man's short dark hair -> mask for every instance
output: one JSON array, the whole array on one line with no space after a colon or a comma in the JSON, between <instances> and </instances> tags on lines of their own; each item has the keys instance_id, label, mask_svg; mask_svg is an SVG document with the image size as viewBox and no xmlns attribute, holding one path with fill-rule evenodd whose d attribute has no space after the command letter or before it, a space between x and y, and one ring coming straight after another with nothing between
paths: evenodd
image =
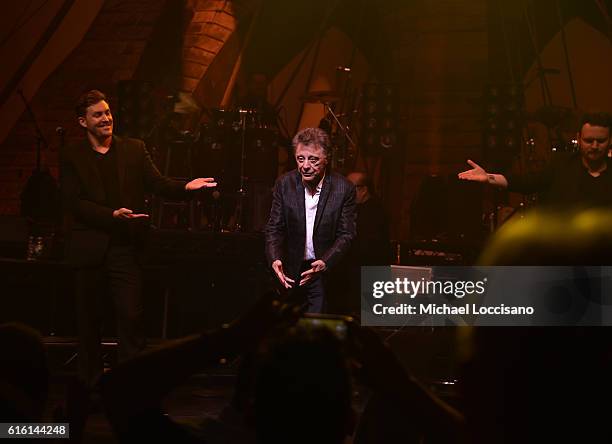
<instances>
[{"instance_id":1,"label":"man's short dark hair","mask_svg":"<svg viewBox=\"0 0 612 444\"><path fill-rule=\"evenodd\" d=\"M292 145L295 151L299 143L308 146L319 146L324 152L327 157L331 156L329 135L325 131L319 128L304 128L295 135L292 141Z\"/></svg>"},{"instance_id":2,"label":"man's short dark hair","mask_svg":"<svg viewBox=\"0 0 612 444\"><path fill-rule=\"evenodd\" d=\"M586 112L581 116L579 128L579 131L581 131L584 125L587 124L594 126L607 127L605 128L612 129L612 116L607 112Z\"/></svg>"},{"instance_id":3,"label":"man's short dark hair","mask_svg":"<svg viewBox=\"0 0 612 444\"><path fill-rule=\"evenodd\" d=\"M98 90L93 89L82 94L79 98L76 106L75 111L77 118L86 116L87 108L100 102L106 100L105 94Z\"/></svg>"}]
</instances>

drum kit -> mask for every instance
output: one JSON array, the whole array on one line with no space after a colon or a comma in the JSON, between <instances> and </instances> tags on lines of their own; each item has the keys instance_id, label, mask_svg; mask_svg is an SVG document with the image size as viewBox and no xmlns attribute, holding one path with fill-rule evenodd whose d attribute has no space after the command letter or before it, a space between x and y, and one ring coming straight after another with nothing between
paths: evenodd
<instances>
[{"instance_id":1,"label":"drum kit","mask_svg":"<svg viewBox=\"0 0 612 444\"><path fill-rule=\"evenodd\" d=\"M228 186L232 186L238 190L244 188L246 183L253 181L273 183L277 173L277 150L281 141L279 132L274 120L255 110L254 109L216 109L211 111L211 120L203 126L198 151L203 155L202 164L207 173L214 176Z\"/></svg>"},{"instance_id":2,"label":"drum kit","mask_svg":"<svg viewBox=\"0 0 612 444\"><path fill-rule=\"evenodd\" d=\"M576 152L578 149L578 143L575 137L578 128L578 114L575 109L559 106L547 105L539 108L534 112L527 114L527 120L532 122L539 123L545 126L547 130L552 152Z\"/></svg>"},{"instance_id":3,"label":"drum kit","mask_svg":"<svg viewBox=\"0 0 612 444\"><path fill-rule=\"evenodd\" d=\"M190 204L188 220L182 209L169 218L160 210L158 216L158 225L179 228L185 225L189 228L213 231L260 231L269 213L269 207L257 210L262 205L269 205L262 196L271 196L271 188L277 175L278 165L278 148L284 144L276 123L276 114L250 108L220 109L206 110L206 117L198 124L190 123L175 113L161 124L157 144L161 149L155 157L160 168L167 176L184 180L190 177L214 177L219 185L210 193L204 193ZM188 126L192 130L179 130Z\"/></svg>"},{"instance_id":4,"label":"drum kit","mask_svg":"<svg viewBox=\"0 0 612 444\"><path fill-rule=\"evenodd\" d=\"M215 109L209 112L209 121L201 126L199 140L195 143L194 162L199 174L214 177L219 184L205 210L204 217L207 228L216 231L259 231L266 219L266 195L270 195L270 190L277 175L278 165L278 149L283 143L274 114L247 108Z\"/></svg>"},{"instance_id":5,"label":"drum kit","mask_svg":"<svg viewBox=\"0 0 612 444\"><path fill-rule=\"evenodd\" d=\"M290 149L290 141L280 133L277 111L270 105L266 103L256 108L247 107L206 109L202 121L194 131L179 131L169 124L159 145L167 147L163 170L173 177L181 178L192 177L214 177L219 185L212 193L205 194L199 204L201 209L195 217L196 223L190 223L189 227L215 231L260 231L267 220L271 203L271 189L278 174L279 148ZM345 114L334 113L334 105L342 100L340 95L332 91L315 91L301 97L301 102L324 104L325 116L320 126L327 122L330 128L324 128L330 133L334 152L333 162L344 162L355 145L342 121ZM173 167L180 163L180 172L167 165L171 157L170 152L175 146L189 147L178 151L183 152L182 162L177 162L177 154L172 154Z\"/></svg>"}]
</instances>

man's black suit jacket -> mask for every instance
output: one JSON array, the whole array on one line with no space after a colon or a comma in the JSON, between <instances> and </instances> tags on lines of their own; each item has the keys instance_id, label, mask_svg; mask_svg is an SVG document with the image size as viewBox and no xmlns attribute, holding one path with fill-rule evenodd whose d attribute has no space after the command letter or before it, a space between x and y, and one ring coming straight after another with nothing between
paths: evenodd
<instances>
[{"instance_id":1,"label":"man's black suit jacket","mask_svg":"<svg viewBox=\"0 0 612 444\"><path fill-rule=\"evenodd\" d=\"M304 186L299 171L293 170L278 178L274 187L273 200L269 221L265 229L266 247L266 254L269 264L278 259L282 261L285 275L297 281L301 265L304 259L306 226ZM313 242L316 258L324 261L328 268L333 267L348 250L356 234L355 186L341 175L328 171L323 181L313 229Z\"/></svg>"},{"instance_id":2,"label":"man's black suit jacket","mask_svg":"<svg viewBox=\"0 0 612 444\"><path fill-rule=\"evenodd\" d=\"M102 178L96 165L91 146L86 138L82 143L66 147L60 157L60 180L65 216L65 226L67 237L66 260L77 265L93 265L101 263L111 237L118 224L131 224L135 245L142 241L142 237L148 227L148 220L119 221L113 218L113 211L117 209L108 207ZM120 200L121 207L129 208L136 213L145 213L145 192L151 192L174 198L185 198L187 194L184 188L186 182L176 181L162 176L152 161L142 141L114 136L111 147L115 152L117 162Z\"/></svg>"}]
</instances>

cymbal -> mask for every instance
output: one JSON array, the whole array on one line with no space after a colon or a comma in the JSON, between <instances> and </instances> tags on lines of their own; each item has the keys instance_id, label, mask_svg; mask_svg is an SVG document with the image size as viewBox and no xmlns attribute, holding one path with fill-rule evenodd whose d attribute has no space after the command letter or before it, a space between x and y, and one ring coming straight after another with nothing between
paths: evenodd
<instances>
[{"instance_id":1,"label":"cymbal","mask_svg":"<svg viewBox=\"0 0 612 444\"><path fill-rule=\"evenodd\" d=\"M193 114L202 110L190 93L182 92L178 92L178 101L174 105L173 111L177 114Z\"/></svg>"},{"instance_id":2,"label":"cymbal","mask_svg":"<svg viewBox=\"0 0 612 444\"><path fill-rule=\"evenodd\" d=\"M322 90L324 91L311 91L307 94L301 97L300 96L300 101L304 103L321 103L336 102L340 101L341 97L337 92L333 91L328 91Z\"/></svg>"}]
</instances>

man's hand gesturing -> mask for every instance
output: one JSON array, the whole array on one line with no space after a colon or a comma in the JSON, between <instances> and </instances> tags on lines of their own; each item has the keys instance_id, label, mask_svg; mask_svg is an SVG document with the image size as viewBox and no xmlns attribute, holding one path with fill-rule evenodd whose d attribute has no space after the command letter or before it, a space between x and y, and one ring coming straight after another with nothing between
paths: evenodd
<instances>
[{"instance_id":1,"label":"man's hand gesturing","mask_svg":"<svg viewBox=\"0 0 612 444\"><path fill-rule=\"evenodd\" d=\"M327 269L327 265L324 261L319 259L313 262L310 269L305 271L301 274L301 278L299 285L302 286L315 277L317 273L321 273Z\"/></svg>"},{"instance_id":2,"label":"man's hand gesturing","mask_svg":"<svg viewBox=\"0 0 612 444\"><path fill-rule=\"evenodd\" d=\"M489 179L487 172L479 165L471 160L467 160L467 162L472 168L472 169L464 171L458 174L458 178L460 179L474 181L484 183L488 183Z\"/></svg>"},{"instance_id":3,"label":"man's hand gesturing","mask_svg":"<svg viewBox=\"0 0 612 444\"><path fill-rule=\"evenodd\" d=\"M287 289L291 288L295 281L291 279L284 274L282 262L281 260L276 260L272 263L272 267L278 278L281 284Z\"/></svg>"},{"instance_id":4,"label":"man's hand gesturing","mask_svg":"<svg viewBox=\"0 0 612 444\"><path fill-rule=\"evenodd\" d=\"M113 217L117 219L129 219L148 218L149 216L148 214L140 213L134 213L131 209L125 208L120 208L113 211Z\"/></svg>"}]
</instances>

